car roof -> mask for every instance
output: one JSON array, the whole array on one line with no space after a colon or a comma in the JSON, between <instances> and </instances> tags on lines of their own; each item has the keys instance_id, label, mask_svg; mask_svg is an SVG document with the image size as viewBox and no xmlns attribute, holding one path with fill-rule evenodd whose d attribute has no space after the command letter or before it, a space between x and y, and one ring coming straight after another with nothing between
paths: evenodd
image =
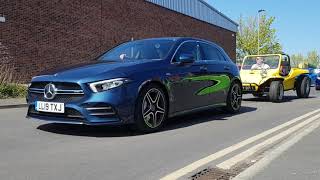
<instances>
[{"instance_id":1,"label":"car roof","mask_svg":"<svg viewBox=\"0 0 320 180\"><path fill-rule=\"evenodd\" d=\"M166 40L181 41L181 42L184 41L190 40L201 41L210 43L214 43L213 42L206 40L198 38L190 37L160 37L156 38L152 38L140 39L138 40Z\"/></svg>"}]
</instances>

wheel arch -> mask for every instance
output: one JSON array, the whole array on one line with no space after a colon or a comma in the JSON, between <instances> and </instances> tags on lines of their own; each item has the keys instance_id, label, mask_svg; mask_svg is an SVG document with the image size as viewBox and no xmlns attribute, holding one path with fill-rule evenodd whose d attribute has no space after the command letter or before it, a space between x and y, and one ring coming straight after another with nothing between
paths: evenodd
<instances>
[{"instance_id":1,"label":"wheel arch","mask_svg":"<svg viewBox=\"0 0 320 180\"><path fill-rule=\"evenodd\" d=\"M153 84L157 85L162 89L165 94L165 96L167 103L167 107L168 111L170 107L169 95L169 91L167 86L160 80L157 80L153 79L151 80L147 80L142 83L141 84L138 89L138 91L137 96L135 101L137 101L139 95L141 91L142 90L147 86ZM170 112L169 110L168 113Z\"/></svg>"},{"instance_id":2,"label":"wheel arch","mask_svg":"<svg viewBox=\"0 0 320 180\"><path fill-rule=\"evenodd\" d=\"M235 82L240 84L240 85L242 89L242 82L240 78L239 77L235 77L233 78L232 78L230 82L230 87L231 85L231 84Z\"/></svg>"}]
</instances>

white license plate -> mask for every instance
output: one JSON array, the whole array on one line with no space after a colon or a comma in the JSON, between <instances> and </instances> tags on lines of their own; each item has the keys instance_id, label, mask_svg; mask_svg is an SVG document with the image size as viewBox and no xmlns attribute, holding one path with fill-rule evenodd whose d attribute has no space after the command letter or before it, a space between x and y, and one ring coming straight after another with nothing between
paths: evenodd
<instances>
[{"instance_id":1,"label":"white license plate","mask_svg":"<svg viewBox=\"0 0 320 180\"><path fill-rule=\"evenodd\" d=\"M255 90L254 87L248 86L243 86L243 90L248 91L254 91Z\"/></svg>"},{"instance_id":2,"label":"white license plate","mask_svg":"<svg viewBox=\"0 0 320 180\"><path fill-rule=\"evenodd\" d=\"M35 110L38 111L43 112L60 113L64 113L65 111L64 103L47 102L37 101L35 104Z\"/></svg>"}]
</instances>

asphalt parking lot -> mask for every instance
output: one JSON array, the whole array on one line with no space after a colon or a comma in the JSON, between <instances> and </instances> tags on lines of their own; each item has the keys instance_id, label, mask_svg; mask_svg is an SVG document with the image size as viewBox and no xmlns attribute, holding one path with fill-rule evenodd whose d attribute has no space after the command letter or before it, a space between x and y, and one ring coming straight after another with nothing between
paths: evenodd
<instances>
[{"instance_id":1,"label":"asphalt parking lot","mask_svg":"<svg viewBox=\"0 0 320 180\"><path fill-rule=\"evenodd\" d=\"M160 179L203 158L213 154L265 131L271 129L312 111L319 109L319 97L320 93L313 90L309 99L297 99L294 92L286 93L285 103L271 103L261 99L254 98L250 95L245 95L241 113L234 115L228 115L217 109L179 117L170 120L163 131L151 134L138 134L130 131L125 127L93 127L73 125L50 124L25 118L26 108L0 109L0 179L12 180L17 179L21 180L28 179L36 180L51 179L71 180L88 179L94 180L107 179ZM320 128L315 128L315 130L295 144L288 150L282 153L266 166L263 171L259 171L250 177L254 179L318 179L319 175L320 160L313 157L319 157L320 148L318 138ZM244 146L216 159L192 172L182 175L182 179L188 178L201 169L218 165L251 147ZM253 142L253 147L264 140ZM277 144L285 143L285 139Z\"/></svg>"}]
</instances>

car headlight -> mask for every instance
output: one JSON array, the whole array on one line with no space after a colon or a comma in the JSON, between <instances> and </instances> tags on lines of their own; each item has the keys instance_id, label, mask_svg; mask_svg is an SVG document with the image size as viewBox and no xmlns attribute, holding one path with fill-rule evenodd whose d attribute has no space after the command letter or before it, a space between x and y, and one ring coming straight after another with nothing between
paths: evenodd
<instances>
[{"instance_id":1,"label":"car headlight","mask_svg":"<svg viewBox=\"0 0 320 180\"><path fill-rule=\"evenodd\" d=\"M106 91L120 86L124 84L125 83L129 82L131 80L124 78L115 78L117 79L112 79L106 80L90 83L89 84L90 88L93 92L97 92Z\"/></svg>"}]
</instances>

